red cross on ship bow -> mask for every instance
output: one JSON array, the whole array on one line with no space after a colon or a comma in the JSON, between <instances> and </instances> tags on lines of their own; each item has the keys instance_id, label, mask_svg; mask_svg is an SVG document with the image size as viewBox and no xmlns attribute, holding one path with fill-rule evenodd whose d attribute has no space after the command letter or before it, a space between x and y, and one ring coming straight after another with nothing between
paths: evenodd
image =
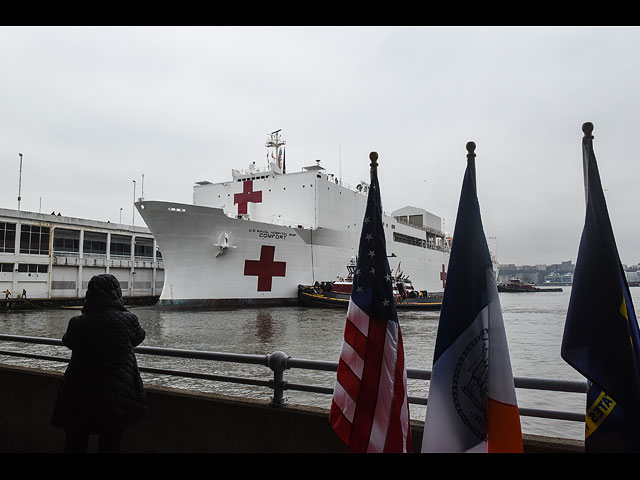
<instances>
[{"instance_id":1,"label":"red cross on ship bow","mask_svg":"<svg viewBox=\"0 0 640 480\"><path fill-rule=\"evenodd\" d=\"M253 275L258 276L258 282L257 291L271 291L272 287L272 280L274 276L284 277L286 272L286 262L274 261L275 246L269 245L262 245L260 256L260 260L245 260L244 275Z\"/></svg>"}]
</instances>

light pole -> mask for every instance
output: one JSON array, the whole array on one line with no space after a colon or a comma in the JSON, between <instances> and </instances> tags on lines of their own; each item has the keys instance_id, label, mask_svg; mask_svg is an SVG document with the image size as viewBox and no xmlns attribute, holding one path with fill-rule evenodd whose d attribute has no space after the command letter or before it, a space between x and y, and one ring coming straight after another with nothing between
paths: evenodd
<instances>
[{"instance_id":1,"label":"light pole","mask_svg":"<svg viewBox=\"0 0 640 480\"><path fill-rule=\"evenodd\" d=\"M119 221L121 228L122 226L122 213L123 209L124 208L120 207L120 223Z\"/></svg>"},{"instance_id":2,"label":"light pole","mask_svg":"<svg viewBox=\"0 0 640 480\"><path fill-rule=\"evenodd\" d=\"M21 193L21 184L22 164L22 160L23 154L19 153L20 160L19 167L19 187L17 201L18 199L18 211L20 211Z\"/></svg>"},{"instance_id":3,"label":"light pole","mask_svg":"<svg viewBox=\"0 0 640 480\"><path fill-rule=\"evenodd\" d=\"M136 182L137 181L133 180L133 198L132 217L132 225L135 225L135 198Z\"/></svg>"}]
</instances>

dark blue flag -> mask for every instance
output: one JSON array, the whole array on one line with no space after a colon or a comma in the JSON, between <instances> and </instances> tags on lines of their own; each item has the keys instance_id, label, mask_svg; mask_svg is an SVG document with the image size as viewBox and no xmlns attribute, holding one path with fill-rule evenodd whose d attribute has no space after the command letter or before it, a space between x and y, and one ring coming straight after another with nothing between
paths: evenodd
<instances>
[{"instance_id":1,"label":"dark blue flag","mask_svg":"<svg viewBox=\"0 0 640 480\"><path fill-rule=\"evenodd\" d=\"M561 349L562 358L588 379L585 432L585 448L587 452L640 452L640 338L637 322L626 279L620 260L603 192L593 147L592 124L584 123L583 152L586 198L586 217L579 249Z\"/></svg>"}]
</instances>

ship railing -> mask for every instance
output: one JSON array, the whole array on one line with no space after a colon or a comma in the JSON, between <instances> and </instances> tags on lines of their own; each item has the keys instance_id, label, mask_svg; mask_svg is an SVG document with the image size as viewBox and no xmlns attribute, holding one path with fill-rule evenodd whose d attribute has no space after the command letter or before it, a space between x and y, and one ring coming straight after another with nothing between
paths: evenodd
<instances>
[{"instance_id":1,"label":"ship railing","mask_svg":"<svg viewBox=\"0 0 640 480\"><path fill-rule=\"evenodd\" d=\"M413 223L398 217L393 217L398 223L418 229L422 230L428 233L430 233L438 237L444 238L445 234L443 231L434 227Z\"/></svg>"},{"instance_id":2,"label":"ship railing","mask_svg":"<svg viewBox=\"0 0 640 480\"><path fill-rule=\"evenodd\" d=\"M285 380L285 371L295 369L329 372L337 372L338 362L295 358L291 357L284 352L278 351L265 355L217 352L145 346L135 347L136 354L189 359L194 359L250 365L263 365L272 371L271 377L261 379L219 374L212 374L171 369L140 366L141 372L153 374L265 387L273 391L270 401L271 406L281 406L286 404L285 391L295 391L319 394L333 395L333 387L295 383ZM553 392L586 394L587 381L578 381L525 377L514 377L515 388ZM521 407L519 411L521 416L579 422L585 422L585 413L568 412L564 411ZM0 341L57 346L63 346L62 341L58 339L0 334ZM18 357L53 362L68 363L70 359L51 355L37 354L21 351L0 349L0 356ZM431 377L431 370L407 368L407 379L429 381ZM429 398L409 395L410 404L426 405Z\"/></svg>"}]
</instances>

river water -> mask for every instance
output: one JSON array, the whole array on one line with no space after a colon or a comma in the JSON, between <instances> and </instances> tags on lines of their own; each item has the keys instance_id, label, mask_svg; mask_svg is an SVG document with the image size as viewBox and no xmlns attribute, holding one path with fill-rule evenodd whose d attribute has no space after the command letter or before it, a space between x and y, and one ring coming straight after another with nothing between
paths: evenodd
<instances>
[{"instance_id":1,"label":"river water","mask_svg":"<svg viewBox=\"0 0 640 480\"><path fill-rule=\"evenodd\" d=\"M346 311L292 307L241 309L218 311L169 311L152 307L132 307L147 333L143 346L266 355L279 350L295 358L337 362L341 348ZM501 293L500 298L514 376L570 380L585 380L560 358L560 348L571 287L564 287L562 292L520 293ZM404 341L406 365L410 368L431 369L439 316L439 312L399 312L399 320ZM71 310L50 310L0 313L0 333L5 334L54 338L59 339L65 332L69 318L80 312ZM139 355L139 365L265 379L272 378L268 367ZM145 383L269 400L271 392L268 388L246 386L230 383L146 374L142 377ZM583 413L585 408L585 394L544 392L519 389L517 393L519 407L550 409ZM583 423L522 417L522 429L526 433L582 439ZM291 382L333 387L336 373L295 370L286 371L285 379ZM285 394L290 404L301 404L330 408L330 395L312 394L287 390ZM67 356L70 352L63 347L56 347L2 342L1 348ZM0 355L0 362L63 371L65 365L37 360L20 359ZM428 396L428 381L409 380L409 395L423 397ZM424 420L426 407L412 404L410 408L411 419ZM640 305L640 288L631 288L634 305Z\"/></svg>"}]
</instances>

